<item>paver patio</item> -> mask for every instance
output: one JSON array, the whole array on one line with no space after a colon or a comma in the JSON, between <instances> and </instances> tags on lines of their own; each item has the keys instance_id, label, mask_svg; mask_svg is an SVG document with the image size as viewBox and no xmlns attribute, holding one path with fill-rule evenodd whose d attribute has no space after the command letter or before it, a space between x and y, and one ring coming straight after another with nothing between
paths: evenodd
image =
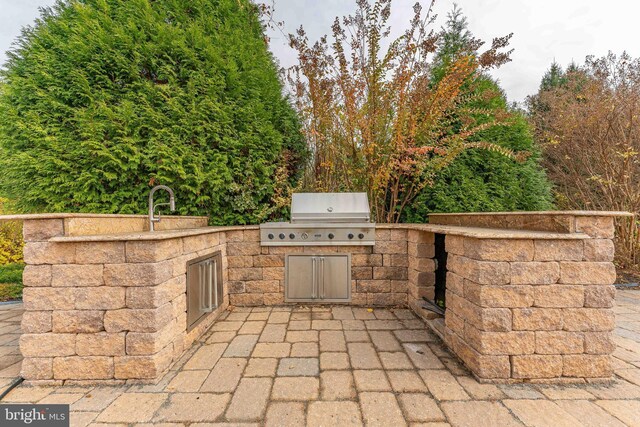
<instances>
[{"instance_id":1,"label":"paver patio","mask_svg":"<svg viewBox=\"0 0 640 427\"><path fill-rule=\"evenodd\" d=\"M157 385L33 387L18 386L2 402L70 403L72 426L111 424L144 425L148 423L197 426L230 424L282 426L414 425L451 426L640 426L640 291L625 290L617 293L617 349L614 355L616 379L613 384L549 385L538 384L516 385L479 384L409 309L367 309L343 307L278 307L238 308L225 314ZM21 306L15 305L0 306L1 381L7 382L18 373L17 332Z\"/></svg>"}]
</instances>

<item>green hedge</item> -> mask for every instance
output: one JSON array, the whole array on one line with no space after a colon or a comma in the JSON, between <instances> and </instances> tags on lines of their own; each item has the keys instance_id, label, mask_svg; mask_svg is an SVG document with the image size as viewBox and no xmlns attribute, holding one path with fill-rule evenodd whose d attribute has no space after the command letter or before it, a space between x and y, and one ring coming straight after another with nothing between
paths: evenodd
<instances>
[{"instance_id":1,"label":"green hedge","mask_svg":"<svg viewBox=\"0 0 640 427\"><path fill-rule=\"evenodd\" d=\"M156 184L167 184L175 189L178 213L210 215L216 224L254 223L279 215L272 206L273 194L297 178L307 154L295 112L283 95L276 64L268 50L256 6L247 0L65 0L45 11L34 27L25 29L0 76L0 193L13 201L19 212L54 211L121 213L145 213L149 189Z\"/></svg>"}]
</instances>

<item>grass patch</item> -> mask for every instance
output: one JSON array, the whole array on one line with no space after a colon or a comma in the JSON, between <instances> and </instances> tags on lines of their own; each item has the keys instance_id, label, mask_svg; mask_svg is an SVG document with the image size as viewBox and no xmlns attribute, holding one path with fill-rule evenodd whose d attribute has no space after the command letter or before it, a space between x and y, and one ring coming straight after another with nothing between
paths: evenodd
<instances>
[{"instance_id":1,"label":"grass patch","mask_svg":"<svg viewBox=\"0 0 640 427\"><path fill-rule=\"evenodd\" d=\"M24 269L24 264L18 263L13 263L15 264L0 265L0 301L9 301L19 299L22 297L22 273Z\"/></svg>"}]
</instances>

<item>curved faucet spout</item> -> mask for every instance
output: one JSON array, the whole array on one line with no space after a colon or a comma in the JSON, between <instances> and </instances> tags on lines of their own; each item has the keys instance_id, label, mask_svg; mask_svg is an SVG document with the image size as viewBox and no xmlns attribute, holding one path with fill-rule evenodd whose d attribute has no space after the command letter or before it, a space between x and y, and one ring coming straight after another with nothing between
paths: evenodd
<instances>
[{"instance_id":1,"label":"curved faucet spout","mask_svg":"<svg viewBox=\"0 0 640 427\"><path fill-rule=\"evenodd\" d=\"M155 222L159 222L161 219L160 213L157 218L154 213L156 207L161 205L165 205L168 203L160 203L154 206L154 193L158 190L162 189L168 192L170 197L169 204L171 212L175 211L175 199L173 190L169 187L164 185L157 185L151 189L149 196L149 225L150 231L154 231L155 228L154 225Z\"/></svg>"}]
</instances>

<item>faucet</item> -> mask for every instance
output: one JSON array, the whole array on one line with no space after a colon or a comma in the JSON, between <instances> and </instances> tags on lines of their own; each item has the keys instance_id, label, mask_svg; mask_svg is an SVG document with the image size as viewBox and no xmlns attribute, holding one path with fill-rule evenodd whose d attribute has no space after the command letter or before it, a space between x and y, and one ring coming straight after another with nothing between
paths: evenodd
<instances>
[{"instance_id":1,"label":"faucet","mask_svg":"<svg viewBox=\"0 0 640 427\"><path fill-rule=\"evenodd\" d=\"M172 189L167 186L163 185L158 185L153 187L149 195L149 217L150 231L154 231L154 223L161 221L161 217L160 213L156 218L154 214L155 210L158 206L169 205L171 212L175 211L175 202L174 193ZM154 205L153 197L155 192L160 189L166 190L170 194L170 199L168 203L161 203Z\"/></svg>"}]
</instances>

